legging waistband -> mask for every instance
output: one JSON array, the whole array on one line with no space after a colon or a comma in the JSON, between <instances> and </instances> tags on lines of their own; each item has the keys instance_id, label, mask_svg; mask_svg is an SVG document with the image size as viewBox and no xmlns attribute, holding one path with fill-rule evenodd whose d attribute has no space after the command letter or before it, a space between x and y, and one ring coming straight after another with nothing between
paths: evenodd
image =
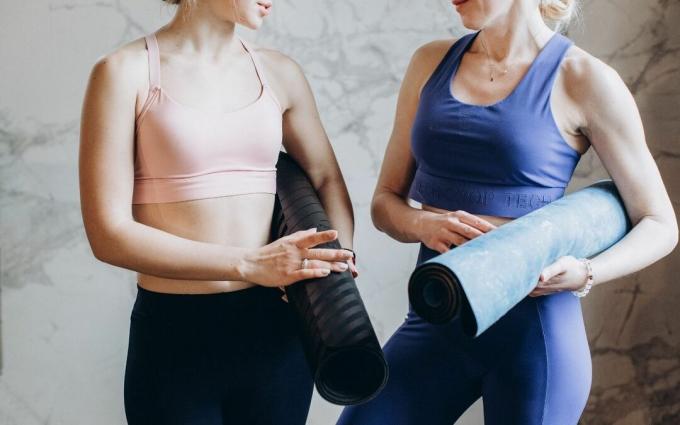
<instances>
[{"instance_id":1,"label":"legging waistband","mask_svg":"<svg viewBox=\"0 0 680 425\"><path fill-rule=\"evenodd\" d=\"M137 295L134 306L132 311L159 314L167 313L175 315L179 312L191 313L191 315L202 315L217 312L221 315L238 315L270 308L275 305L286 304L281 298L283 294L278 288L261 286L259 285L234 291L203 294L187 294L165 293L153 291L143 288L137 283Z\"/></svg>"}]
</instances>

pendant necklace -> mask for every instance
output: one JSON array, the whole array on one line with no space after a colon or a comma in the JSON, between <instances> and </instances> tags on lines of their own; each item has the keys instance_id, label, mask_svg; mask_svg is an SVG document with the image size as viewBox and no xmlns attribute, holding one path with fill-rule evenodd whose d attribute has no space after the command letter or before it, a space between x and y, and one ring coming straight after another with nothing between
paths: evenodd
<instances>
[{"instance_id":1,"label":"pendant necklace","mask_svg":"<svg viewBox=\"0 0 680 425\"><path fill-rule=\"evenodd\" d=\"M490 81L493 82L494 80L494 65L492 64L490 56L484 40L483 38L479 38L485 51L488 65L490 70ZM508 67L506 67L502 70L501 71L501 75L505 75L508 71Z\"/></svg>"}]
</instances>

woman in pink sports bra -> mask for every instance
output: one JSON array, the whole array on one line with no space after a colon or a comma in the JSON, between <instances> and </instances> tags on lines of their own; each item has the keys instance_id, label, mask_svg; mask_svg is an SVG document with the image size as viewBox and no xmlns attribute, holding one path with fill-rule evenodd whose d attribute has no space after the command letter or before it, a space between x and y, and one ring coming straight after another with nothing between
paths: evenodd
<instances>
[{"instance_id":1,"label":"woman in pink sports bra","mask_svg":"<svg viewBox=\"0 0 680 425\"><path fill-rule=\"evenodd\" d=\"M305 424L314 385L289 306L281 296L280 286L350 268L357 275L352 259L353 215L348 193L304 74L295 62L279 52L249 45L234 34L237 23L256 30L272 9L271 0L165 0L179 6L173 19L159 30L123 46L100 59L92 70L83 106L79 164L82 212L87 236L95 256L101 261L137 272L137 297L132 310L124 386L125 413L129 424ZM336 231L317 232L313 228L275 241L268 240L276 188L276 162L281 146L303 167L314 184ZM345 250L318 249L314 246L337 238Z\"/></svg>"}]
</instances>

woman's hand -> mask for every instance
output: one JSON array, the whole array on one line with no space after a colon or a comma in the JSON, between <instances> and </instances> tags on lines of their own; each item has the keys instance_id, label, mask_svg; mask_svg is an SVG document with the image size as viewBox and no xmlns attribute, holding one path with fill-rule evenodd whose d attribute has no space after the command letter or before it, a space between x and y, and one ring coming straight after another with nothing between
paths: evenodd
<instances>
[{"instance_id":1,"label":"woman's hand","mask_svg":"<svg viewBox=\"0 0 680 425\"><path fill-rule=\"evenodd\" d=\"M353 258L350 258L347 262L348 266L353 278L357 278L359 274L355 263Z\"/></svg>"},{"instance_id":2,"label":"woman's hand","mask_svg":"<svg viewBox=\"0 0 680 425\"><path fill-rule=\"evenodd\" d=\"M317 245L335 240L338 234L337 230L330 230L319 232L314 228L288 235L249 253L243 259L240 268L243 280L271 287L286 286L301 280L326 276L332 271L345 271L348 267L346 261L352 258L352 252L340 249L334 249L312 248ZM308 260L305 268L302 268L304 258Z\"/></svg>"},{"instance_id":3,"label":"woman's hand","mask_svg":"<svg viewBox=\"0 0 680 425\"><path fill-rule=\"evenodd\" d=\"M497 226L484 219L462 210L445 213L439 213L427 211L423 211L419 219L419 227L418 232L419 238L427 247L440 253L444 253L448 251L452 245L460 245L480 235L496 228Z\"/></svg>"},{"instance_id":4,"label":"woman's hand","mask_svg":"<svg viewBox=\"0 0 680 425\"><path fill-rule=\"evenodd\" d=\"M546 295L567 290L572 291L581 289L586 283L587 275L587 268L585 263L572 256L562 256L553 263L545 268L540 275L539 280L537 285L529 295L533 297Z\"/></svg>"}]
</instances>

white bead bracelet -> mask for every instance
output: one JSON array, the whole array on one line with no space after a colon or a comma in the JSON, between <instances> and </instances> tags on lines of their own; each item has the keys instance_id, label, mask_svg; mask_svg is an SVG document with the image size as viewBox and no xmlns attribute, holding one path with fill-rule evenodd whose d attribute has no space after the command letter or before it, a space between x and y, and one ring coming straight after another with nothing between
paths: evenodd
<instances>
[{"instance_id":1,"label":"white bead bracelet","mask_svg":"<svg viewBox=\"0 0 680 425\"><path fill-rule=\"evenodd\" d=\"M591 289L593 282L593 275L591 263L591 260L587 258L580 258L579 260L585 263L587 271L587 279L585 285L581 289L572 291L571 290L572 294L580 298L585 297Z\"/></svg>"}]
</instances>

